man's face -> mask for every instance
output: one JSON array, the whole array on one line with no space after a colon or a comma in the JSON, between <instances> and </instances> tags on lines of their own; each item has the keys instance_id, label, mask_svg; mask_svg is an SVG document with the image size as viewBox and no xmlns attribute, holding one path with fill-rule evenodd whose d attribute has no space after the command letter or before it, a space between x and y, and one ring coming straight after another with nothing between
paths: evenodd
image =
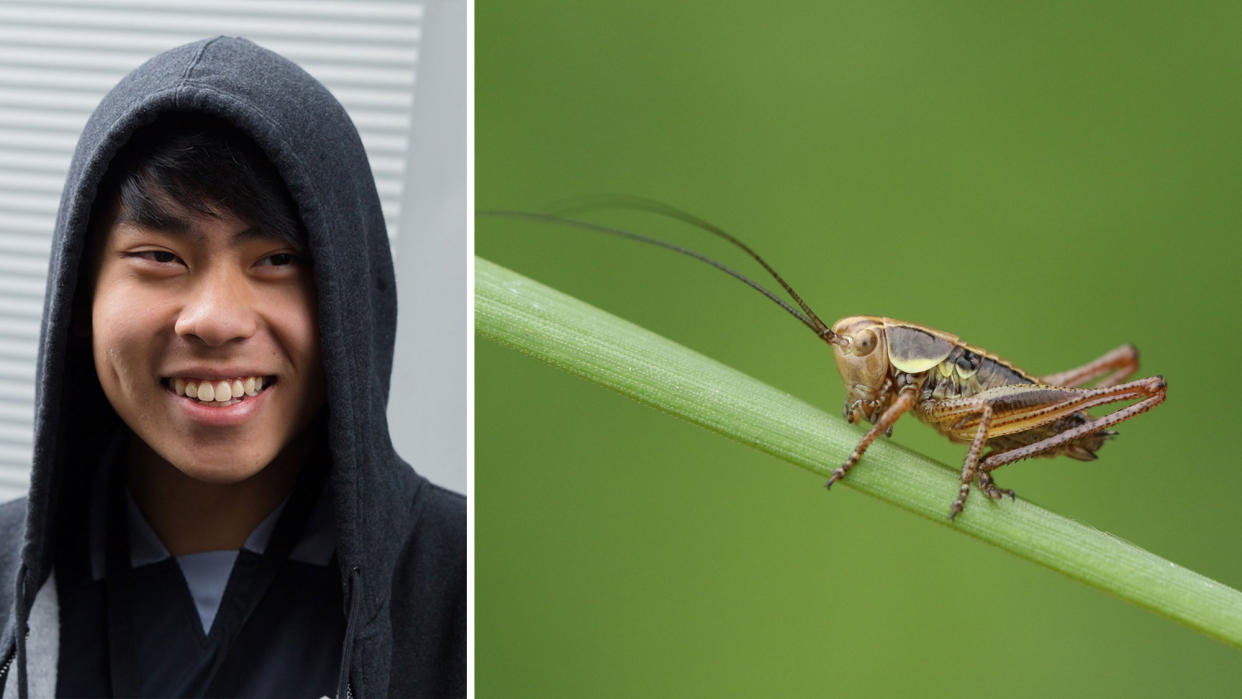
<instances>
[{"instance_id":1,"label":"man's face","mask_svg":"<svg viewBox=\"0 0 1242 699\"><path fill-rule=\"evenodd\" d=\"M94 362L104 393L120 417L153 452L188 477L208 483L234 484L261 472L308 425L324 401L325 383L319 349L315 295L309 262L285 241L256 231L234 217L216 218L183 211L182 221L159 231L122 219L108 227L98 255L91 319Z\"/></svg>"}]
</instances>

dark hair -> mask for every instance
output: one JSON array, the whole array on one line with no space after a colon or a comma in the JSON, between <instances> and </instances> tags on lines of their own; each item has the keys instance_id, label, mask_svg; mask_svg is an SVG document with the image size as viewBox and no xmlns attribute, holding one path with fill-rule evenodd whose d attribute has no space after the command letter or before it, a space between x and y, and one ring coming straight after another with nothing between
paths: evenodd
<instances>
[{"instance_id":1,"label":"dark hair","mask_svg":"<svg viewBox=\"0 0 1242 699\"><path fill-rule=\"evenodd\" d=\"M290 193L272 164L252 140L234 126L217 118L195 113L168 113L136 131L110 164L96 199L92 225L99 236L98 226L106 221L126 220L154 228L165 228L179 218L175 206L191 213L219 218L231 215L300 249L305 249L305 232Z\"/></svg>"}]
</instances>

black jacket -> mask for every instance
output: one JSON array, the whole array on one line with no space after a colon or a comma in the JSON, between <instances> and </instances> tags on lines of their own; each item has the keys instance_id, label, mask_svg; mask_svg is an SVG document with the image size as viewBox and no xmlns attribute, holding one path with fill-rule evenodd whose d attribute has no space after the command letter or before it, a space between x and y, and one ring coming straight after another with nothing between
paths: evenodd
<instances>
[{"instance_id":1,"label":"black jacket","mask_svg":"<svg viewBox=\"0 0 1242 699\"><path fill-rule=\"evenodd\" d=\"M202 112L223 118L252 137L283 177L308 233L318 297L319 330L329 398L328 435L341 582L348 620L343 659L354 696L464 696L466 687L466 518L464 497L429 484L395 453L388 434L386 411L396 323L396 291L388 238L370 167L356 131L342 107L322 85L290 61L239 38L217 38L186 45L157 56L123 79L104 99L83 130L68 176L55 229L38 361L34 456L29 497L0 507L0 665L6 697L15 685L23 695L55 691L45 655L58 646L58 628L44 613L55 608L55 585L48 585L58 541L83 533L67 530L68 514L84 506L104 438L117 419L96 387L89 350L71 332L71 318L93 198L109 162L135 129L170 111Z\"/></svg>"}]
</instances>

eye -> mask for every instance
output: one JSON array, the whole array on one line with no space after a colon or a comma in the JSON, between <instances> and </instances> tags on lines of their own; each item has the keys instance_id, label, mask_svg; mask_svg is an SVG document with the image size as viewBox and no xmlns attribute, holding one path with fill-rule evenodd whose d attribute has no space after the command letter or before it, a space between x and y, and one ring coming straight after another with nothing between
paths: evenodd
<instances>
[{"instance_id":1,"label":"eye","mask_svg":"<svg viewBox=\"0 0 1242 699\"><path fill-rule=\"evenodd\" d=\"M853 337L854 354L858 356L864 356L869 354L876 348L877 340L875 333L870 330L865 330Z\"/></svg>"},{"instance_id":2,"label":"eye","mask_svg":"<svg viewBox=\"0 0 1242 699\"><path fill-rule=\"evenodd\" d=\"M128 253L126 255L160 264L169 264L177 262L181 262L180 258L175 254L166 250L141 250Z\"/></svg>"},{"instance_id":3,"label":"eye","mask_svg":"<svg viewBox=\"0 0 1242 699\"><path fill-rule=\"evenodd\" d=\"M302 262L303 258L296 254L291 252L281 252L268 255L262 258L256 263L258 266L275 267L286 267L298 264Z\"/></svg>"}]
</instances>

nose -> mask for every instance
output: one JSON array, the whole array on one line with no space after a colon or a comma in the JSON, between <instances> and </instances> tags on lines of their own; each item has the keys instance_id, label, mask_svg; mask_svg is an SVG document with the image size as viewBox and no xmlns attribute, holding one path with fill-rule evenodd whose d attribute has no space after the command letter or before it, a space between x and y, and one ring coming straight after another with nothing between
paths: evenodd
<instances>
[{"instance_id":1,"label":"nose","mask_svg":"<svg viewBox=\"0 0 1242 699\"><path fill-rule=\"evenodd\" d=\"M202 278L192 286L175 324L175 331L179 337L196 339L207 346L216 347L254 336L258 326L258 318L253 296L245 279L227 270L216 270Z\"/></svg>"}]
</instances>

